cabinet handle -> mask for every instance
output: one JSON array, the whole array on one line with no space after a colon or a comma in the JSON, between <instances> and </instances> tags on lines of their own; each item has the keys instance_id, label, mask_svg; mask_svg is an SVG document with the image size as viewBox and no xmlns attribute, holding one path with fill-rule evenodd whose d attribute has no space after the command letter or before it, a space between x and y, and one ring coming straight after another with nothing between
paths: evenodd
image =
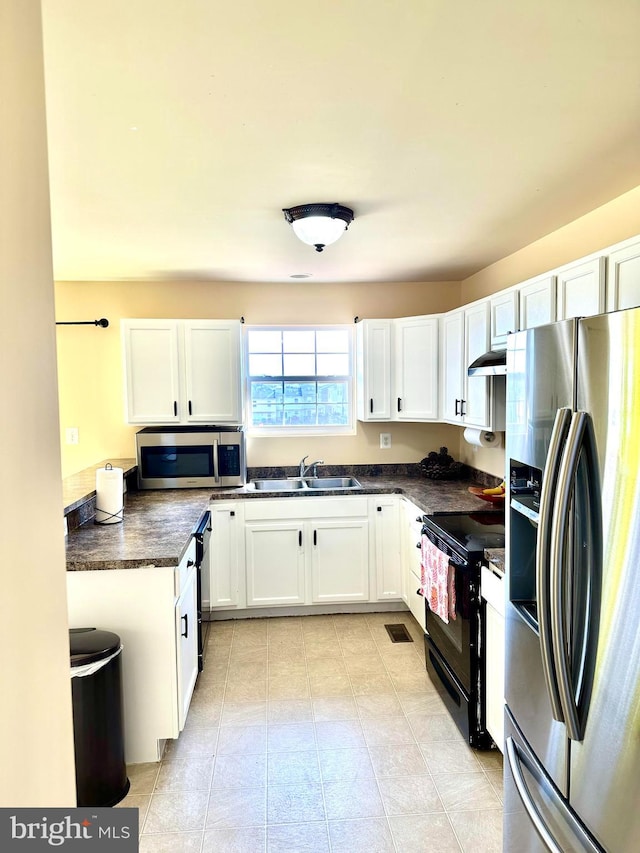
<instances>
[{"instance_id":1,"label":"cabinet handle","mask_svg":"<svg viewBox=\"0 0 640 853\"><path fill-rule=\"evenodd\" d=\"M184 620L185 626L185 631L180 635L186 639L188 638L188 614L186 614L181 617L182 620Z\"/></svg>"},{"instance_id":2,"label":"cabinet handle","mask_svg":"<svg viewBox=\"0 0 640 853\"><path fill-rule=\"evenodd\" d=\"M422 547L421 542L418 542L415 547L418 549L421 549Z\"/></svg>"},{"instance_id":3,"label":"cabinet handle","mask_svg":"<svg viewBox=\"0 0 640 853\"><path fill-rule=\"evenodd\" d=\"M230 511L230 517L235 517L235 511Z\"/></svg>"},{"instance_id":4,"label":"cabinet handle","mask_svg":"<svg viewBox=\"0 0 640 853\"><path fill-rule=\"evenodd\" d=\"M466 413L466 412L464 407L466 403L466 400L462 399L460 401L460 415L465 417Z\"/></svg>"},{"instance_id":5,"label":"cabinet handle","mask_svg":"<svg viewBox=\"0 0 640 853\"><path fill-rule=\"evenodd\" d=\"M420 516L419 515L416 519L416 522L421 523L423 522L423 518Z\"/></svg>"},{"instance_id":6,"label":"cabinet handle","mask_svg":"<svg viewBox=\"0 0 640 853\"><path fill-rule=\"evenodd\" d=\"M371 415L373 412L373 398L370 398L370 404L369 406Z\"/></svg>"},{"instance_id":7,"label":"cabinet handle","mask_svg":"<svg viewBox=\"0 0 640 853\"><path fill-rule=\"evenodd\" d=\"M314 529L313 538L313 543L315 547L317 544L317 530Z\"/></svg>"},{"instance_id":8,"label":"cabinet handle","mask_svg":"<svg viewBox=\"0 0 640 853\"><path fill-rule=\"evenodd\" d=\"M400 397L398 397L397 400L397 411L400 412L402 408L402 402Z\"/></svg>"},{"instance_id":9,"label":"cabinet handle","mask_svg":"<svg viewBox=\"0 0 640 853\"><path fill-rule=\"evenodd\" d=\"M302 545L302 532L303 531L299 530L298 539L299 543L299 547L303 546Z\"/></svg>"},{"instance_id":10,"label":"cabinet handle","mask_svg":"<svg viewBox=\"0 0 640 853\"><path fill-rule=\"evenodd\" d=\"M455 403L455 414L457 417L460 413L459 410L459 406L460 400L456 398Z\"/></svg>"},{"instance_id":11,"label":"cabinet handle","mask_svg":"<svg viewBox=\"0 0 640 853\"><path fill-rule=\"evenodd\" d=\"M188 561L187 559L187 569L195 564L194 561L189 559Z\"/></svg>"},{"instance_id":12,"label":"cabinet handle","mask_svg":"<svg viewBox=\"0 0 640 853\"><path fill-rule=\"evenodd\" d=\"M192 415L192 403L190 399L188 402L188 411L189 415Z\"/></svg>"},{"instance_id":13,"label":"cabinet handle","mask_svg":"<svg viewBox=\"0 0 640 853\"><path fill-rule=\"evenodd\" d=\"M174 416L177 416L177 401L174 401L173 406L174 412Z\"/></svg>"},{"instance_id":14,"label":"cabinet handle","mask_svg":"<svg viewBox=\"0 0 640 853\"><path fill-rule=\"evenodd\" d=\"M380 506L378 506L377 509L378 512L382 512L382 507Z\"/></svg>"}]
</instances>

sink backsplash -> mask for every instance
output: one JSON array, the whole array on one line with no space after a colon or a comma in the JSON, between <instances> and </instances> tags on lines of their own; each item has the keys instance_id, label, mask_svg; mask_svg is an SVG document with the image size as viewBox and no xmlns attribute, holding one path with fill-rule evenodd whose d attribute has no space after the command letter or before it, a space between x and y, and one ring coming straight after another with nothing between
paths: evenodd
<instances>
[{"instance_id":1,"label":"sink backsplash","mask_svg":"<svg viewBox=\"0 0 640 853\"><path fill-rule=\"evenodd\" d=\"M324 477L380 477L381 479L400 478L424 479L424 474L419 463L394 463L390 464L333 465L329 464L318 465L318 475ZM248 480L299 477L299 467L295 465L289 466L249 467L247 472ZM492 487L500 484L503 479L466 465L462 469L461 479L476 482L484 486Z\"/></svg>"}]
</instances>

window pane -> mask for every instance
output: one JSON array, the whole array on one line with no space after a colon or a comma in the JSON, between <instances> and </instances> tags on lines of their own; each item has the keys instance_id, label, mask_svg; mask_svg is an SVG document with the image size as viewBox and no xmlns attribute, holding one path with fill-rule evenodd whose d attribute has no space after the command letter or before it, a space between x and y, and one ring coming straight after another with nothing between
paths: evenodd
<instances>
[{"instance_id":1,"label":"window pane","mask_svg":"<svg viewBox=\"0 0 640 853\"><path fill-rule=\"evenodd\" d=\"M316 346L317 352L330 353L348 353L349 347L349 336L346 330L317 330L316 335Z\"/></svg>"},{"instance_id":2,"label":"window pane","mask_svg":"<svg viewBox=\"0 0 640 853\"><path fill-rule=\"evenodd\" d=\"M285 353L313 353L315 350L315 331L283 331L283 349Z\"/></svg>"},{"instance_id":3,"label":"window pane","mask_svg":"<svg viewBox=\"0 0 640 853\"><path fill-rule=\"evenodd\" d=\"M309 406L285 406L284 413L284 422L286 426L301 425L309 426L310 425L315 425L316 421L316 408L314 404Z\"/></svg>"},{"instance_id":4,"label":"window pane","mask_svg":"<svg viewBox=\"0 0 640 853\"><path fill-rule=\"evenodd\" d=\"M283 422L283 406L274 406L273 408L265 409L258 407L254 408L252 415L252 422L254 426L281 426Z\"/></svg>"},{"instance_id":5,"label":"window pane","mask_svg":"<svg viewBox=\"0 0 640 853\"><path fill-rule=\"evenodd\" d=\"M252 354L249 357L249 372L251 376L281 376L283 372L281 355L274 355Z\"/></svg>"},{"instance_id":6,"label":"window pane","mask_svg":"<svg viewBox=\"0 0 640 853\"><path fill-rule=\"evenodd\" d=\"M346 382L319 382L317 388L317 398L319 403L348 403L348 398L347 386Z\"/></svg>"},{"instance_id":7,"label":"window pane","mask_svg":"<svg viewBox=\"0 0 640 853\"><path fill-rule=\"evenodd\" d=\"M284 400L286 405L297 403L311 403L315 405L316 399L316 383L306 383L286 382L284 386Z\"/></svg>"},{"instance_id":8,"label":"window pane","mask_svg":"<svg viewBox=\"0 0 640 853\"><path fill-rule=\"evenodd\" d=\"M284 376L313 376L316 374L315 361L315 354L284 354Z\"/></svg>"},{"instance_id":9,"label":"window pane","mask_svg":"<svg viewBox=\"0 0 640 853\"><path fill-rule=\"evenodd\" d=\"M318 404L317 411L318 424L325 425L348 425L348 406L344 405L330 405Z\"/></svg>"},{"instance_id":10,"label":"window pane","mask_svg":"<svg viewBox=\"0 0 640 853\"><path fill-rule=\"evenodd\" d=\"M281 352L282 346L282 333L279 331L265 331L253 330L249 332L249 352L266 353L277 353Z\"/></svg>"},{"instance_id":11,"label":"window pane","mask_svg":"<svg viewBox=\"0 0 640 853\"><path fill-rule=\"evenodd\" d=\"M251 398L252 404L270 405L276 403L283 404L283 384L279 382L273 383L255 381L251 383Z\"/></svg>"},{"instance_id":12,"label":"window pane","mask_svg":"<svg viewBox=\"0 0 640 853\"><path fill-rule=\"evenodd\" d=\"M330 376L337 375L348 375L349 371L349 359L347 354L318 354L317 359L317 371L318 375Z\"/></svg>"}]
</instances>

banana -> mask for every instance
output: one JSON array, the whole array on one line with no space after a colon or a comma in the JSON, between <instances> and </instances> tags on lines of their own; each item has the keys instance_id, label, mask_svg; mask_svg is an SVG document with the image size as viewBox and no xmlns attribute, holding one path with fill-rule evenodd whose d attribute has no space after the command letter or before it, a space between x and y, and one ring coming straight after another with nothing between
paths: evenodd
<instances>
[{"instance_id":1,"label":"banana","mask_svg":"<svg viewBox=\"0 0 640 853\"><path fill-rule=\"evenodd\" d=\"M503 483L498 486L493 488L483 489L482 493L488 495L499 495L505 493L505 484L503 480Z\"/></svg>"}]
</instances>

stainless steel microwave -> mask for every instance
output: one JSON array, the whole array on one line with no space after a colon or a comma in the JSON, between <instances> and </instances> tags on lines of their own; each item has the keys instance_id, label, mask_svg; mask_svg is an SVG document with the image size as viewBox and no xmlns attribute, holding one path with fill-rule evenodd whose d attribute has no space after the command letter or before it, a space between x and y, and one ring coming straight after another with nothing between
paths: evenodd
<instances>
[{"instance_id":1,"label":"stainless steel microwave","mask_svg":"<svg viewBox=\"0 0 640 853\"><path fill-rule=\"evenodd\" d=\"M240 486L246 484L246 469L245 438L242 426L177 426L172 428L160 427L148 427L136 432L136 445L138 472L138 485L140 489L154 489Z\"/></svg>"}]
</instances>

